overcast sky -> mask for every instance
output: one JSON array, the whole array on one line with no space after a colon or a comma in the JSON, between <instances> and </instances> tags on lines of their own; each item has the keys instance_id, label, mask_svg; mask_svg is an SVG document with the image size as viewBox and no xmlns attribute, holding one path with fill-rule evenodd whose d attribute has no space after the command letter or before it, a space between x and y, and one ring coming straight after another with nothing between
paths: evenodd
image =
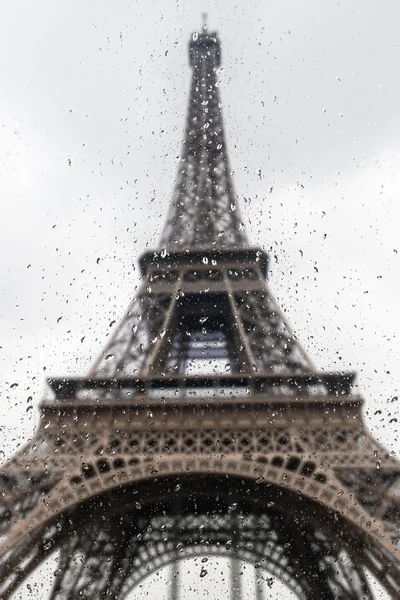
<instances>
[{"instance_id":1,"label":"overcast sky","mask_svg":"<svg viewBox=\"0 0 400 600\"><path fill-rule=\"evenodd\" d=\"M33 433L38 417L37 408L47 375L84 374L110 334L110 323L122 315L138 283L137 259L141 252L157 245L173 187L184 127L190 78L187 50L189 37L201 22L201 11L208 11L210 30L218 30L222 43L221 91L227 139L236 187L251 242L272 252L271 286L298 337L321 370L355 369L366 403L365 422L383 444L400 454L397 417L398 412L400 312L399 297L400 88L399 3L395 0L301 1L297 0L243 1L148 0L144 2L72 0L63 4L46 0L13 0L0 7L0 233L1 422L6 456Z\"/></svg>"}]
</instances>

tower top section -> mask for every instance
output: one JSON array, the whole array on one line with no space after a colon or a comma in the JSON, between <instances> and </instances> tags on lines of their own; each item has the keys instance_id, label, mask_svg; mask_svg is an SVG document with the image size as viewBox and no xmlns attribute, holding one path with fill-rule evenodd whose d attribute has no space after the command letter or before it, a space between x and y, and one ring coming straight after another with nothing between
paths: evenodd
<instances>
[{"instance_id":1,"label":"tower top section","mask_svg":"<svg viewBox=\"0 0 400 600\"><path fill-rule=\"evenodd\" d=\"M249 244L239 212L237 197L234 190L225 139L219 90L218 70L221 60L220 42L217 33L207 33L207 26L203 25L202 32L193 34L189 43L189 59L193 72L185 134L178 166L178 172L170 208L160 245L170 251L186 249L202 249L245 247Z\"/></svg>"},{"instance_id":2,"label":"tower top section","mask_svg":"<svg viewBox=\"0 0 400 600\"><path fill-rule=\"evenodd\" d=\"M217 33L207 33L205 25L201 33L196 32L192 35L192 39L189 43L189 52L190 66L195 67L203 57L212 61L215 67L219 67L221 63L221 45Z\"/></svg>"}]
</instances>

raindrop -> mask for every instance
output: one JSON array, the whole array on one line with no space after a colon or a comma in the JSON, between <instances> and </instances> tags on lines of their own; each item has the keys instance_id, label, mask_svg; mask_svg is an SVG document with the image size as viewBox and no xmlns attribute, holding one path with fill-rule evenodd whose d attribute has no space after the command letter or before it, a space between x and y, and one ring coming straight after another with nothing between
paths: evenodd
<instances>
[{"instance_id":1,"label":"raindrop","mask_svg":"<svg viewBox=\"0 0 400 600\"><path fill-rule=\"evenodd\" d=\"M208 573L208 572L203 566L201 569L200 576L201 578L205 577Z\"/></svg>"}]
</instances>

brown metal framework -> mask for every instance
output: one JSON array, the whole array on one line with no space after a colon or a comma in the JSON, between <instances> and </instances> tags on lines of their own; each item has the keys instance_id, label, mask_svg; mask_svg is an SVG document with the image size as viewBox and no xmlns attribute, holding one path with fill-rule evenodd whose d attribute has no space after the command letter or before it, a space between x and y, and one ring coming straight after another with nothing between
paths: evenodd
<instances>
[{"instance_id":1,"label":"brown metal framework","mask_svg":"<svg viewBox=\"0 0 400 600\"><path fill-rule=\"evenodd\" d=\"M373 599L367 573L372 574L394 599L400 597L400 501L398 493L400 463L372 438L362 422L362 399L352 391L353 373L319 373L289 328L267 285L268 257L261 249L249 247L240 217L230 174L223 131L217 74L221 51L217 36L203 31L190 41L190 60L193 71L188 120L176 187L159 250L144 254L140 260L144 283L88 377L49 380L49 393L42 403L40 425L34 439L1 468L0 532L5 535L1 548L0 597L6 599L47 556L58 551L59 559L51 600L124 598L149 572L189 556L222 555L251 562L282 580L302 599Z\"/></svg>"}]
</instances>

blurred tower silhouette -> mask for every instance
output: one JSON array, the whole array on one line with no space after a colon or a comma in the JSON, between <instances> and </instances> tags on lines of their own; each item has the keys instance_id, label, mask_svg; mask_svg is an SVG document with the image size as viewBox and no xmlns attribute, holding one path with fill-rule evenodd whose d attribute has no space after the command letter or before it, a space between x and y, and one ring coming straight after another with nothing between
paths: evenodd
<instances>
[{"instance_id":1,"label":"blurred tower silhouette","mask_svg":"<svg viewBox=\"0 0 400 600\"><path fill-rule=\"evenodd\" d=\"M351 389L355 374L318 372L289 328L267 285L268 258L262 249L250 246L241 220L226 149L219 92L220 44L217 35L204 29L190 40L189 53L193 74L186 128L177 181L159 249L139 257L143 280L134 300L87 377L49 379L50 393L42 402L40 425L33 440L2 467L0 522L4 536L0 569L0 598L9 598L26 576L55 551L60 557L50 598L54 600L123 598L149 573L173 562L176 576L181 559L193 556L225 555L233 561L232 596L238 600L243 594L238 567L240 560L255 564L258 583L264 570L283 581L300 599L372 599L374 577L393 598L400 598L399 508L400 465L364 428L361 397ZM177 577L171 578L171 597L179 596Z\"/></svg>"}]
</instances>

